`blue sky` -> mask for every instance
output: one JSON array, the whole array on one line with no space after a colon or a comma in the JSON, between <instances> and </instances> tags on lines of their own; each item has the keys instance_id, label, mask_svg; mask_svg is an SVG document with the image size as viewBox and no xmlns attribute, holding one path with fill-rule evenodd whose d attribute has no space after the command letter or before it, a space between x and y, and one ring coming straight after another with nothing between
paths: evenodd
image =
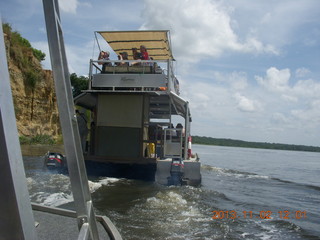
<instances>
[{"instance_id":1,"label":"blue sky","mask_svg":"<svg viewBox=\"0 0 320 240\"><path fill-rule=\"evenodd\" d=\"M176 60L176 73L180 81L182 97L189 100L193 118L192 129L193 135L238 139L250 141L271 142L320 146L320 0L262 0L258 1L244 0L144 0L103 1L99 0L71 0L59 2L70 73L75 72L79 75L88 75L89 59L97 56L97 47L94 43L94 31L109 30L169 29L171 33L173 53ZM26 38L30 41L33 46L47 53L47 59L43 63L44 68L51 68L49 58L42 3L40 0L14 0L8 1L0 0L0 9L2 20L9 23ZM103 49L109 49L101 41Z\"/></svg>"}]
</instances>

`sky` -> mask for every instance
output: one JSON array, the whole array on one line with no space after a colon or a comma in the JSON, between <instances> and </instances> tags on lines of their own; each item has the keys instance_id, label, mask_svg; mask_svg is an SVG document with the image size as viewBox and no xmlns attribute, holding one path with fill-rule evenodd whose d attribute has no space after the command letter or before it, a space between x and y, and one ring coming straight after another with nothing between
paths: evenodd
<instances>
[{"instance_id":1,"label":"sky","mask_svg":"<svg viewBox=\"0 0 320 240\"><path fill-rule=\"evenodd\" d=\"M173 55L176 60L175 71L180 83L181 96L189 101L193 121L191 129L193 135L261 142L282 143L320 146L320 0L262 0L258 1L242 0L104 0L59 0L62 25L70 74L74 72L78 75L88 75L90 58L97 58L98 50L93 31L132 30L170 30ZM46 53L46 60L42 62L44 68L51 69L42 4L42 0L0 0L0 13L3 22L7 22L36 48ZM101 49L110 50L107 45L100 41ZM117 55L111 54L111 58L115 59Z\"/></svg>"}]
</instances>

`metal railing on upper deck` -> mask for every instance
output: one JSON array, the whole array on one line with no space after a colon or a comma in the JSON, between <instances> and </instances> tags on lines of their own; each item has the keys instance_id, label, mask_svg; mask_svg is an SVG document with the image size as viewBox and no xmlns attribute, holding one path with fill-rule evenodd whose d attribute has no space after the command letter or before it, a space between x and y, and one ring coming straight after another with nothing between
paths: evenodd
<instances>
[{"instance_id":1,"label":"metal railing on upper deck","mask_svg":"<svg viewBox=\"0 0 320 240\"><path fill-rule=\"evenodd\" d=\"M94 60L90 59L89 78L89 90L96 89L110 89L114 91L127 89L142 91L171 91L179 95L179 83L173 72L172 64L172 60L139 60L141 61L133 60Z\"/></svg>"}]
</instances>

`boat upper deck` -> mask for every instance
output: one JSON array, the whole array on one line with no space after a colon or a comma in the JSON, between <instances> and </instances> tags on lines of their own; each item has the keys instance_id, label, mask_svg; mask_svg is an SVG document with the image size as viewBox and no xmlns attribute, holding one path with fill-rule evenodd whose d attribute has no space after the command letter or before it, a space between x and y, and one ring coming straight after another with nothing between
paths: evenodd
<instances>
[{"instance_id":1,"label":"boat upper deck","mask_svg":"<svg viewBox=\"0 0 320 240\"><path fill-rule=\"evenodd\" d=\"M137 64L133 65L137 61L131 60L122 61L98 60L90 60L90 72L89 77L90 81L89 86L89 90L98 90L121 91L137 91L142 92L159 91L172 92L178 95L180 94L179 87L179 83L176 77L174 76L172 68L172 61L168 60L154 61L155 60L140 61L138 66ZM97 63L109 65L102 68ZM161 67L160 65L167 67L165 68Z\"/></svg>"},{"instance_id":2,"label":"boat upper deck","mask_svg":"<svg viewBox=\"0 0 320 240\"><path fill-rule=\"evenodd\" d=\"M174 59L172 53L170 43L170 32L166 30L159 30L155 31L105 31L95 32L100 52L99 57L95 60L90 60L89 85L89 90L120 91L148 92L163 91L168 93L172 92L179 95L179 83L177 79L174 75L173 66ZM99 34L119 58L116 60L110 60L111 57L109 51L106 57L107 51L102 51L98 40Z\"/></svg>"}]
</instances>

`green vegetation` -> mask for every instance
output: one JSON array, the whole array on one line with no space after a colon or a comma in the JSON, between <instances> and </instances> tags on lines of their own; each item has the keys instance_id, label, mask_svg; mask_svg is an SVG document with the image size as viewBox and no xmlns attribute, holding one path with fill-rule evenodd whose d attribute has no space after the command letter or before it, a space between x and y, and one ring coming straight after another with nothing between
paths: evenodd
<instances>
[{"instance_id":1,"label":"green vegetation","mask_svg":"<svg viewBox=\"0 0 320 240\"><path fill-rule=\"evenodd\" d=\"M34 57L35 57L40 61L41 61L45 60L46 54L44 53L40 50L33 48L28 40L22 37L20 33L16 31L12 31L12 26L8 23L3 23L3 31L8 37L10 41L10 56L15 57L15 59L19 59L16 57L21 57L21 53L31 52L32 52ZM25 62L29 62L25 59L24 58ZM28 56L22 56L22 58L26 57Z\"/></svg>"},{"instance_id":2,"label":"green vegetation","mask_svg":"<svg viewBox=\"0 0 320 240\"><path fill-rule=\"evenodd\" d=\"M227 139L215 138L200 136L193 136L192 139L195 144L215 145L220 146L229 146L236 147L255 148L271 149L284 150L305 151L316 152L320 152L320 147L309 146L297 145L274 143L250 142L239 140Z\"/></svg>"},{"instance_id":3,"label":"green vegetation","mask_svg":"<svg viewBox=\"0 0 320 240\"><path fill-rule=\"evenodd\" d=\"M72 84L73 90L73 95L74 97L80 94L82 90L87 90L88 88L88 77L82 76L78 77L76 73L72 73L70 76L71 86Z\"/></svg>"},{"instance_id":4,"label":"green vegetation","mask_svg":"<svg viewBox=\"0 0 320 240\"><path fill-rule=\"evenodd\" d=\"M15 63L22 73L24 82L26 87L26 94L31 96L31 104L30 108L31 108L30 120L33 121L34 96L34 92L37 85L43 78L43 72L39 63L33 60L35 58L39 61L45 60L45 54L39 50L32 47L29 41L21 36L19 32L15 31L12 31L10 24L4 22L3 26L3 30L7 37L8 41L6 45L9 59L15 62Z\"/></svg>"},{"instance_id":5,"label":"green vegetation","mask_svg":"<svg viewBox=\"0 0 320 240\"><path fill-rule=\"evenodd\" d=\"M19 136L20 144L39 144L44 144L51 145L56 143L56 141L50 136L45 134L43 135L37 135L33 137Z\"/></svg>"},{"instance_id":6,"label":"green vegetation","mask_svg":"<svg viewBox=\"0 0 320 240\"><path fill-rule=\"evenodd\" d=\"M40 50L33 48L32 47L33 53L33 55L40 61L44 61L46 56L47 55Z\"/></svg>"}]
</instances>

